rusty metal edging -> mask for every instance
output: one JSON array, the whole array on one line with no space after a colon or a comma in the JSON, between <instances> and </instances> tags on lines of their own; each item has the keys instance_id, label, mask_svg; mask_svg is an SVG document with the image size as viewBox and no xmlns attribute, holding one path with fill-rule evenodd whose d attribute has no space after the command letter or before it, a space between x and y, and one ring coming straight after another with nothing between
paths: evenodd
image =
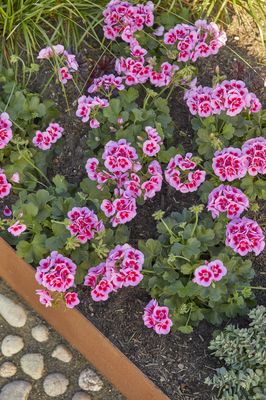
<instances>
[{"instance_id":1,"label":"rusty metal edging","mask_svg":"<svg viewBox=\"0 0 266 400\"><path fill-rule=\"evenodd\" d=\"M28 264L17 256L15 252L4 240L0 238L0 277L53 327L61 335L76 349L104 376L129 400L170 400L167 396L119 350L84 316L78 311L74 309L65 311L63 308L46 308L39 303L38 297L35 293L35 290L40 288L35 280L34 273L34 269Z\"/></svg>"}]
</instances>

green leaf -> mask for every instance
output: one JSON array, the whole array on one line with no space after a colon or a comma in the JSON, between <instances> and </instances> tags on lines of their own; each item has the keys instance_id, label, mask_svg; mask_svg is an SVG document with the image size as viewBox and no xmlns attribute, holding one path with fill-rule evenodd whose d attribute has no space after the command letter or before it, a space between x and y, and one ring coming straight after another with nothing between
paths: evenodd
<instances>
[{"instance_id":1,"label":"green leaf","mask_svg":"<svg viewBox=\"0 0 266 400\"><path fill-rule=\"evenodd\" d=\"M182 251L183 256L187 258L190 258L199 254L200 253L201 243L200 241L195 238L191 238L187 241L186 245Z\"/></svg>"},{"instance_id":2,"label":"green leaf","mask_svg":"<svg viewBox=\"0 0 266 400\"><path fill-rule=\"evenodd\" d=\"M185 326L180 326L179 325L178 330L181 332L185 334L191 334L193 331L193 327L189 325L183 325Z\"/></svg>"}]
</instances>

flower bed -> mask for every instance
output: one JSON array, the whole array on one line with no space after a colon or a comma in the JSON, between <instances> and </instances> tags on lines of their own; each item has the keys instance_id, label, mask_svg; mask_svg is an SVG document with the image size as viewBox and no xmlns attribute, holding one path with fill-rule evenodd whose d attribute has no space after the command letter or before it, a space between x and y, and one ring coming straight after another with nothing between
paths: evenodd
<instances>
[{"instance_id":1,"label":"flower bed","mask_svg":"<svg viewBox=\"0 0 266 400\"><path fill-rule=\"evenodd\" d=\"M68 160L77 168L78 174L64 172L62 158L68 161L63 143L70 141L63 115L53 120L43 109L45 105L36 100L38 117L17 117L8 82L5 89L8 114L2 114L1 121L3 128L3 165L1 191L3 199L12 190L19 195L11 209L7 204L2 227L7 230L2 235L17 248L18 254L37 267L36 278L41 287L37 292L43 305L49 307L63 302L68 309L78 305L103 331L108 332L129 356L129 344L137 334L147 349L146 334L150 341L167 347L164 358L171 359L171 344L178 336L177 332L197 335L198 323L204 319L215 326L232 317L245 314L255 301L252 282L255 272L247 253L262 257L265 244L263 232L260 226L261 216L257 212L265 195L265 115L258 98L243 81L215 76L213 87L200 85L201 75L196 76L195 63L207 57L214 57L226 42L226 35L215 24L200 20L193 24L185 24L178 20L170 21L162 14L156 22L165 28L165 33L153 27L153 4L131 6L127 3L111 2L105 11L104 34L108 40L120 39L111 49L118 54L112 74L102 74L87 85L79 74L76 58L60 45L43 49L38 55L47 73L49 60L58 82L53 88L62 89L73 127L82 126L87 143L80 146L78 160ZM194 115L192 122L194 137L182 143L184 136L174 130L175 103L168 98L177 92L187 116ZM171 395L177 390L186 392L187 377L182 378L178 377L165 391ZM155 368L146 367L149 374L164 387L169 380L166 368L161 378ZM122 340L112 324L108 326L108 314L118 327L124 326ZM135 362L146 372L142 362L147 355L131 354ZM62 175L54 174L58 169L75 178L70 185ZM31 118L32 128L29 137L23 126L28 127ZM181 357L180 366L195 357ZM27 94L25 102L31 106L32 94ZM142 308L142 312L136 307L136 293ZM13 121L16 131L20 128L20 135L11 132ZM210 338L204 333L200 337L203 343ZM77 149L71 149L70 156L77 154ZM170 336L157 339L155 334ZM195 372L202 367L195 362ZM148 332L142 334L145 325ZM127 329L132 336L126 336ZM138 285L144 289L134 289Z\"/></svg>"}]
</instances>

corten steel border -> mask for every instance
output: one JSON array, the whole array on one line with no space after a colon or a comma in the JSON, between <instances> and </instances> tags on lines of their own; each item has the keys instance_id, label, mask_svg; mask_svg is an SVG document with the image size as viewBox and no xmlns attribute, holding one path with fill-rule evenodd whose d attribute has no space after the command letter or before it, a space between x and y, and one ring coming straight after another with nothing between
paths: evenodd
<instances>
[{"instance_id":1,"label":"corten steel border","mask_svg":"<svg viewBox=\"0 0 266 400\"><path fill-rule=\"evenodd\" d=\"M35 290L40 288L36 282L34 275L34 269L28 264L16 255L15 251L0 237L0 277L53 327L61 335L77 350L104 376L129 400L170 400L167 396L119 350L83 315L78 311L74 309L70 309L66 311L62 308L46 308L39 303L38 297L35 293Z\"/></svg>"}]
</instances>

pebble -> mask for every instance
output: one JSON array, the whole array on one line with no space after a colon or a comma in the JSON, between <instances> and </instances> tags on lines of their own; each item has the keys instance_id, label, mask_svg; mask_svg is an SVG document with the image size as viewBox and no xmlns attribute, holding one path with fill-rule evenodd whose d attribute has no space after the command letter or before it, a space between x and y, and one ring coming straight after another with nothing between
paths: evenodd
<instances>
[{"instance_id":1,"label":"pebble","mask_svg":"<svg viewBox=\"0 0 266 400\"><path fill-rule=\"evenodd\" d=\"M6 378L14 376L16 374L17 368L12 362L6 361L0 367L0 375L2 378Z\"/></svg>"},{"instance_id":2,"label":"pebble","mask_svg":"<svg viewBox=\"0 0 266 400\"><path fill-rule=\"evenodd\" d=\"M90 391L97 392L101 390L103 386L103 382L102 381L95 372L88 368L84 370L80 373L79 380L79 384L80 388L86 391Z\"/></svg>"},{"instance_id":3,"label":"pebble","mask_svg":"<svg viewBox=\"0 0 266 400\"><path fill-rule=\"evenodd\" d=\"M49 374L45 379L43 383L43 387L45 392L48 396L53 397L59 396L65 393L67 389L69 382L69 381L63 374L59 373L52 373L54 374Z\"/></svg>"},{"instance_id":4,"label":"pebble","mask_svg":"<svg viewBox=\"0 0 266 400\"><path fill-rule=\"evenodd\" d=\"M57 359L63 362L68 363L72 360L72 354L66 347L62 345L58 345L54 350L52 354L52 357Z\"/></svg>"},{"instance_id":5,"label":"pebble","mask_svg":"<svg viewBox=\"0 0 266 400\"><path fill-rule=\"evenodd\" d=\"M43 342L47 341L49 337L49 333L48 328L44 325L38 325L34 327L33 327L31 331L31 333L34 339L39 342Z\"/></svg>"},{"instance_id":6,"label":"pebble","mask_svg":"<svg viewBox=\"0 0 266 400\"><path fill-rule=\"evenodd\" d=\"M2 388L0 395L0 400L27 400L32 387L31 384L25 381L21 380L17 380L9 383Z\"/></svg>"},{"instance_id":7,"label":"pebble","mask_svg":"<svg viewBox=\"0 0 266 400\"><path fill-rule=\"evenodd\" d=\"M23 349L24 345L23 339L19 336L15 335L7 335L3 340L1 346L1 350L3 355L7 357L11 357L13 355L17 353Z\"/></svg>"},{"instance_id":8,"label":"pebble","mask_svg":"<svg viewBox=\"0 0 266 400\"><path fill-rule=\"evenodd\" d=\"M87 394L83 392L78 392L73 396L72 400L91 400L91 397Z\"/></svg>"},{"instance_id":9,"label":"pebble","mask_svg":"<svg viewBox=\"0 0 266 400\"><path fill-rule=\"evenodd\" d=\"M43 374L44 366L44 364L43 355L38 353L28 353L23 356L20 361L23 372L28 375L33 379L37 380L41 378Z\"/></svg>"},{"instance_id":10,"label":"pebble","mask_svg":"<svg viewBox=\"0 0 266 400\"><path fill-rule=\"evenodd\" d=\"M1 294L0 295L0 315L5 319L8 324L14 327L22 327L26 324L27 317L26 313L22 306L17 304L5 296Z\"/></svg>"}]
</instances>

